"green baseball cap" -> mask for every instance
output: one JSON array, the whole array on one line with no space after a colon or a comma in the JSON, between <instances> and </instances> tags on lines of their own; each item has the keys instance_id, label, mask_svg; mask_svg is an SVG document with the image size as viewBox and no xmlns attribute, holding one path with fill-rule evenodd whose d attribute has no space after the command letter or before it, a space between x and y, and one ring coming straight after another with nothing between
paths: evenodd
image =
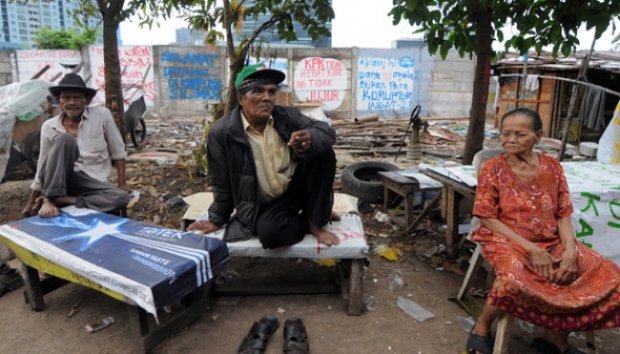
<instances>
[{"instance_id":1,"label":"green baseball cap","mask_svg":"<svg viewBox=\"0 0 620 354\"><path fill-rule=\"evenodd\" d=\"M258 63L260 64L249 65L243 68L237 75L235 82L235 88L238 89L242 82L248 79L253 78L265 78L272 79L276 85L282 82L285 78L285 74L281 71L267 68L264 63Z\"/></svg>"}]
</instances>

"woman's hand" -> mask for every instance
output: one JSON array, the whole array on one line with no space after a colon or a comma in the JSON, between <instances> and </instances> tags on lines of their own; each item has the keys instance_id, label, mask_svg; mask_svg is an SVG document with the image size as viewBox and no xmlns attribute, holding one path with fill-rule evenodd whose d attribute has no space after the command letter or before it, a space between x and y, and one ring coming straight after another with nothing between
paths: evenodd
<instances>
[{"instance_id":1,"label":"woman's hand","mask_svg":"<svg viewBox=\"0 0 620 354\"><path fill-rule=\"evenodd\" d=\"M562 256L559 261L559 265L558 269L554 270L552 275L551 282L560 285L566 285L572 283L576 278L578 274L577 259L576 255L574 253L570 253L564 252Z\"/></svg>"},{"instance_id":2,"label":"woman's hand","mask_svg":"<svg viewBox=\"0 0 620 354\"><path fill-rule=\"evenodd\" d=\"M534 245L529 252L530 260L531 265L533 266L536 272L551 281L553 273L554 273L553 264L558 262L546 251Z\"/></svg>"}]
</instances>

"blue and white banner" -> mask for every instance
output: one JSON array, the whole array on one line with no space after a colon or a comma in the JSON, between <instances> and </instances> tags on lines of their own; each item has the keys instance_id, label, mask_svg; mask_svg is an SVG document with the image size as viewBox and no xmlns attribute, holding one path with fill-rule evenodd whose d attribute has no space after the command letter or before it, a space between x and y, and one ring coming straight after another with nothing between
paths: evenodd
<instances>
[{"instance_id":1,"label":"blue and white banner","mask_svg":"<svg viewBox=\"0 0 620 354\"><path fill-rule=\"evenodd\" d=\"M224 270L229 260L228 248L223 241L213 238L147 224L86 209L65 207L60 216L52 218L33 217L17 221L0 227L0 235L9 241L9 245L21 247L33 254L66 269L118 294L155 315L157 310L180 299ZM79 279L67 279L82 284Z\"/></svg>"}]
</instances>

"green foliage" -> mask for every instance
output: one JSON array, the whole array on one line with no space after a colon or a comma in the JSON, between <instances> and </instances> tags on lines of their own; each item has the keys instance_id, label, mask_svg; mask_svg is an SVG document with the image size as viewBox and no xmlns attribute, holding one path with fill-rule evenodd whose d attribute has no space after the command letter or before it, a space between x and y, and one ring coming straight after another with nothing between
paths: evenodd
<instances>
[{"instance_id":1,"label":"green foliage","mask_svg":"<svg viewBox=\"0 0 620 354\"><path fill-rule=\"evenodd\" d=\"M33 41L36 48L41 49L77 49L79 50L82 45L89 45L95 42L98 32L94 29L85 29L81 32L72 29L70 30L52 30L46 27L42 27L34 36Z\"/></svg>"},{"instance_id":2,"label":"green foliage","mask_svg":"<svg viewBox=\"0 0 620 354\"><path fill-rule=\"evenodd\" d=\"M297 39L293 27L293 21L298 21L311 37L314 40L331 34L327 25L335 16L328 0L309 0L305 1L285 0L258 0L251 6L244 6L242 1L234 0L230 2L231 16L231 26L235 27L247 18L255 18L259 15L269 12L272 16L255 30L256 35L265 30L275 27L280 37L290 42ZM200 1L198 6L194 7L185 17L192 28L198 29L212 34L207 36L208 40L224 38L223 34L217 34L219 28L224 22L224 12L222 7L218 7L215 0ZM247 41L252 42L256 36L250 36Z\"/></svg>"},{"instance_id":3,"label":"green foliage","mask_svg":"<svg viewBox=\"0 0 620 354\"><path fill-rule=\"evenodd\" d=\"M394 24L398 24L401 20L406 20L412 25L421 26L420 32L424 33L431 53L439 52L445 58L449 48L455 47L462 57L465 53L473 53L477 51L475 37L478 25L475 13L481 8L491 14L491 21L493 38L501 42L505 39L502 29L505 25L514 25L519 32L505 42L506 49L515 48L522 54L533 48L540 54L543 46L551 45L554 57L559 53L568 56L578 43L577 31L583 23L587 29L595 29L597 39L606 30L613 19L617 19L620 12L620 1L614 0L522 0L516 1L494 0L394 0L394 7L390 13L393 17Z\"/></svg>"}]
</instances>

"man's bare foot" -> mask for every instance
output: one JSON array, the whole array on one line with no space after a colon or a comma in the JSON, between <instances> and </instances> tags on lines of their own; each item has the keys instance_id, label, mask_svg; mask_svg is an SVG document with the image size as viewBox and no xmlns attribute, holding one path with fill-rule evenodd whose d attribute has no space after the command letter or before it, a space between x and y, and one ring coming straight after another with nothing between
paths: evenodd
<instances>
[{"instance_id":1,"label":"man's bare foot","mask_svg":"<svg viewBox=\"0 0 620 354\"><path fill-rule=\"evenodd\" d=\"M340 215L339 215L334 211L331 212L330 220L333 221L340 221L341 219Z\"/></svg>"},{"instance_id":2,"label":"man's bare foot","mask_svg":"<svg viewBox=\"0 0 620 354\"><path fill-rule=\"evenodd\" d=\"M52 217L60 215L60 209L51 201L47 198L43 197L42 200L42 204L40 209L39 210L38 215L41 217Z\"/></svg>"},{"instance_id":3,"label":"man's bare foot","mask_svg":"<svg viewBox=\"0 0 620 354\"><path fill-rule=\"evenodd\" d=\"M309 223L309 227L310 231L317 239L319 243L327 245L327 246L338 245L340 242L339 238L333 233L323 228L317 226L312 223Z\"/></svg>"}]
</instances>

